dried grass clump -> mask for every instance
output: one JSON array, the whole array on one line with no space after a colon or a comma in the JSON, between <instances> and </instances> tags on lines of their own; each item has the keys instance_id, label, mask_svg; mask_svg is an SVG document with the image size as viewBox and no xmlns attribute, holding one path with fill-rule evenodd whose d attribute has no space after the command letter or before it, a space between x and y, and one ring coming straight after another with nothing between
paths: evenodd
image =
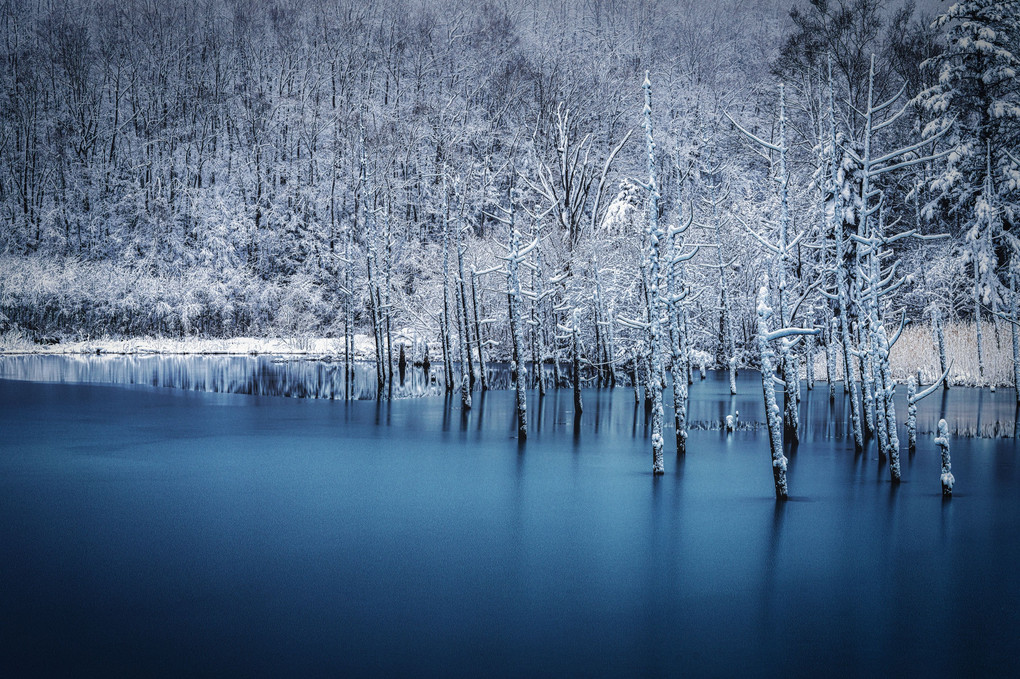
<instances>
[{"instance_id":1,"label":"dried grass clump","mask_svg":"<svg viewBox=\"0 0 1020 679\"><path fill-rule=\"evenodd\" d=\"M984 353L985 375L980 377L976 347L976 331L973 323L956 322L944 324L947 359L953 362L949 378L952 385L979 386L1013 386L1012 343L1009 326L1000 322L997 333L992 323L985 323ZM937 346L931 325L915 324L906 327L891 352L891 366L896 380L902 382L917 375L920 369L923 384L930 384L941 375ZM815 374L817 379L825 379L825 351L819 350L815 357ZM842 365L837 361L837 380L843 380ZM857 362L854 358L853 363L856 374Z\"/></svg>"}]
</instances>

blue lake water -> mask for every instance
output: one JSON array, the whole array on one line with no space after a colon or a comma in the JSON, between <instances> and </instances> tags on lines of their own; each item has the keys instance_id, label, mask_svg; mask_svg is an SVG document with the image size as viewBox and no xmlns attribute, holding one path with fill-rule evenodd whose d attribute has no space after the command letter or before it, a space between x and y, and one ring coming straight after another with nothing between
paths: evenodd
<instances>
[{"instance_id":1,"label":"blue lake water","mask_svg":"<svg viewBox=\"0 0 1020 679\"><path fill-rule=\"evenodd\" d=\"M762 418L760 383L753 372L742 373L739 396L731 400L722 375L693 384L688 454L679 460L667 451L666 476L653 478L645 415L629 389L584 390L584 414L575 421L571 392L529 393L531 435L518 444L511 391L478 392L469 413L443 395L376 401L285 398L273 367L250 388L233 388L252 365L228 368L222 381L208 379L211 363L179 364L185 389L153 387L149 364L103 373L83 372L69 359L48 357L38 362L0 358L0 376L53 381L0 380L0 676L1017 676L1020 671L1020 479L1013 392L955 388L922 401L918 428L929 433L942 415L955 431L986 434L952 439L956 495L942 501L938 452L926 433L913 456L903 451L904 483L894 487L874 449L855 456L841 393L832 407L823 388L805 394L803 443L789 455L791 502L776 504ZM718 422L736 408L747 428L726 435ZM321 394L293 377L291 396Z\"/></svg>"}]
</instances>

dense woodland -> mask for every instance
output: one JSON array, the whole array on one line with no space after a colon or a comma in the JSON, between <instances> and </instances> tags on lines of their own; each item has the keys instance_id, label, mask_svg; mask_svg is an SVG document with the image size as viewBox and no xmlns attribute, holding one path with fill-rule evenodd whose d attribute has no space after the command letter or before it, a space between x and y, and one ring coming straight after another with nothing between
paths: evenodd
<instances>
[{"instance_id":1,"label":"dense woodland","mask_svg":"<svg viewBox=\"0 0 1020 679\"><path fill-rule=\"evenodd\" d=\"M351 342L355 333L378 338L377 360L388 366L399 343L426 339L477 371L486 354L569 359L607 382L662 353L656 373L700 350L721 366L760 365L758 288L767 283L776 325L818 329L782 355L869 344L878 328L893 336L902 318L938 325L957 318L982 324L1006 335L1015 324L1016 242L1012 232L1020 189L1020 2L979 0L937 4L931 13L883 0L722 2L385 0L381 2L221 0L4 0L0 7L4 67L0 71L0 329L43 341L102 336L327 336Z\"/></svg>"}]
</instances>

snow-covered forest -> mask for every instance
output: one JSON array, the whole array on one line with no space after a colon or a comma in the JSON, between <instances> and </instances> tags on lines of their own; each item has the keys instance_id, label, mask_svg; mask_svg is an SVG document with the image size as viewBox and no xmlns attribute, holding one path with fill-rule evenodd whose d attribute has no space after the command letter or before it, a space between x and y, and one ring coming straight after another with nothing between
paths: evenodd
<instances>
[{"instance_id":1,"label":"snow-covered forest","mask_svg":"<svg viewBox=\"0 0 1020 679\"><path fill-rule=\"evenodd\" d=\"M950 330L972 343L978 382L1007 381L988 367L994 356L1013 356L1008 382L1017 374L1017 206L1020 195L1020 1L969 0L919 8L883 0L647 1L296 0L292 2L251 0L7 0L0 7L4 67L0 71L0 334L43 343L101 337L328 337L351 354L357 334L372 337L382 380L401 348L432 343L434 364L465 364L485 382L484 361L501 358L548 362L551 378L568 383L560 369L600 383L674 373L702 364L732 370L774 361L781 374L835 377L858 369L866 427L892 401L891 347L901 335L941 351L927 382L949 367L943 346ZM661 433L662 388L654 388ZM473 384L464 378L465 406Z\"/></svg>"}]
</instances>

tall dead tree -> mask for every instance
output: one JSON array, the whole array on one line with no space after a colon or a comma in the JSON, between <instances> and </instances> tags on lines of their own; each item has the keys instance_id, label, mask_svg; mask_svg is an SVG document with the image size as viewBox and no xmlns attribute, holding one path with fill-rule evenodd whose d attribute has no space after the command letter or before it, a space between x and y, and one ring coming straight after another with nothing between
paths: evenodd
<instances>
[{"instance_id":1,"label":"tall dead tree","mask_svg":"<svg viewBox=\"0 0 1020 679\"><path fill-rule=\"evenodd\" d=\"M757 323L757 339L767 427L769 439L775 490L777 499L784 500L788 497L787 471L788 461L783 451L783 435L780 414L775 392L775 353L770 342L798 335L817 334L818 329L792 328L781 328L773 331L769 330L769 322L774 312L768 304L769 288L767 274L765 283L760 287L756 305Z\"/></svg>"},{"instance_id":2,"label":"tall dead tree","mask_svg":"<svg viewBox=\"0 0 1020 679\"><path fill-rule=\"evenodd\" d=\"M791 320L791 294L787 273L791 254L804 233L790 241L791 221L789 203L789 188L790 176L787 157L789 152L786 131L786 111L784 87L781 83L779 89L778 144L773 144L744 129L731 117L727 116L737 129L755 144L770 152L778 154L778 165L775 179L778 185L780 205L776 242L772 243L745 224L745 229L772 254L770 276L774 281L775 302L782 328L788 326ZM780 366L784 381L785 403L783 423L785 436L795 442L799 440L799 418L800 382L798 362L793 351L794 340L784 339L780 346Z\"/></svg>"},{"instance_id":3,"label":"tall dead tree","mask_svg":"<svg viewBox=\"0 0 1020 679\"><path fill-rule=\"evenodd\" d=\"M890 362L890 349L902 331L905 315L894 337L888 338L882 318L881 298L892 294L909 280L907 276L897 277L897 260L885 269L882 263L893 243L908 237L923 239L938 238L942 236L921 236L916 228L894 234L886 233L883 208L884 192L878 186L879 179L887 173L930 162L946 156L950 151L925 155L919 152L945 131L877 156L872 152L875 139L879 132L893 124L909 109L906 103L895 113L887 113L902 95L903 90L881 104L874 101L875 57L871 60L866 107L862 113L865 123L862 154L858 155L853 149L847 148L846 153L858 165L861 182L858 209L858 231L851 236L857 245L860 262L858 276L862 283L861 299L868 336L867 364L874 377L875 416L880 443L889 460L890 474L893 482L899 482L901 477L894 399L895 385Z\"/></svg>"}]
</instances>

